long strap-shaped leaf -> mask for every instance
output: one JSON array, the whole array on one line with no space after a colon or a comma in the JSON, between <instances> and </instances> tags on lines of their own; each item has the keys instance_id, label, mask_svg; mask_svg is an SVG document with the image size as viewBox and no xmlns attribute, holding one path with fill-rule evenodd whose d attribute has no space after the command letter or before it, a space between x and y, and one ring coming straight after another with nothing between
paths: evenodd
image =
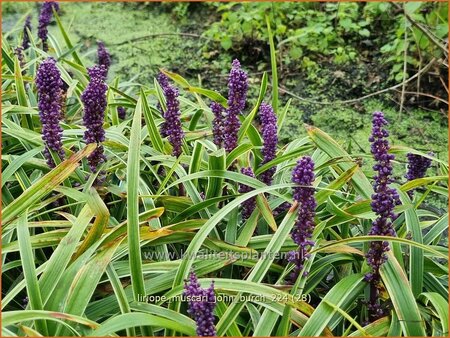
<instances>
[{"instance_id":1,"label":"long strap-shaped leaf","mask_svg":"<svg viewBox=\"0 0 450 338\"><path fill-rule=\"evenodd\" d=\"M431 292L421 293L420 298L425 300L424 301L427 306L429 302L433 305L436 310L438 316L441 323L442 329L442 336L448 336L449 332L449 308L448 299L446 299L437 293Z\"/></svg>"},{"instance_id":2,"label":"long strap-shaped leaf","mask_svg":"<svg viewBox=\"0 0 450 338\"><path fill-rule=\"evenodd\" d=\"M392 252L388 252L388 260L382 266L380 270L380 274L394 307L404 335L407 336L426 336L425 332L424 323L415 300L410 286L406 276Z\"/></svg>"},{"instance_id":3,"label":"long strap-shaped leaf","mask_svg":"<svg viewBox=\"0 0 450 338\"><path fill-rule=\"evenodd\" d=\"M29 303L32 310L42 310L43 308L42 299L38 283L35 267L34 256L31 245L27 219L27 211L19 219L17 229L17 233L20 251L21 260L23 268L23 272L26 283L27 293L29 297ZM45 321L40 320L36 320L35 324L38 331L44 335L47 335L47 327Z\"/></svg>"},{"instance_id":4,"label":"long strap-shaped leaf","mask_svg":"<svg viewBox=\"0 0 450 338\"><path fill-rule=\"evenodd\" d=\"M204 242L208 235L221 220L230 212L248 199L259 194L271 191L282 187L291 186L284 184L286 185L281 185L258 188L237 198L229 203L228 205L213 215L196 234L186 251L182 262L180 265L173 283L174 288L175 286L182 285L184 280L188 275L196 255ZM172 305L172 309L176 309L179 308L179 303L176 305Z\"/></svg>"},{"instance_id":5,"label":"long strap-shaped leaf","mask_svg":"<svg viewBox=\"0 0 450 338\"><path fill-rule=\"evenodd\" d=\"M91 219L94 215L94 214L87 204L82 210L68 233L55 250L47 263L47 267L44 271L40 279L39 283L43 298L44 304L48 301L70 261L71 258L86 228L89 224Z\"/></svg>"},{"instance_id":6,"label":"long strap-shaped leaf","mask_svg":"<svg viewBox=\"0 0 450 338\"><path fill-rule=\"evenodd\" d=\"M338 164L341 169L345 171L349 169L354 165L353 161L348 153L334 140L326 133L319 129L315 127L308 126L307 129L308 134L312 140L317 146L319 148L329 155L332 158L339 157L343 158L344 161ZM358 168L353 175L351 180L354 185L356 191L361 195L366 198L370 198L373 192L373 188L369 181L360 168Z\"/></svg>"},{"instance_id":7,"label":"long strap-shaped leaf","mask_svg":"<svg viewBox=\"0 0 450 338\"><path fill-rule=\"evenodd\" d=\"M140 162L141 129L142 103L142 97L139 97L133 119L130 138L130 143L128 156L127 177L127 219L129 259L134 299L138 300L139 295L146 295L142 270L142 261L140 245L139 218L139 201L138 190L139 184Z\"/></svg>"},{"instance_id":8,"label":"long strap-shaped leaf","mask_svg":"<svg viewBox=\"0 0 450 338\"><path fill-rule=\"evenodd\" d=\"M424 263L424 253L422 249L415 247L410 248L409 271L409 278L411 285L411 290L416 298L422 291L423 285ZM409 208L404 212L405 216L405 220L408 231L410 232L414 241L421 244L423 243L422 229L421 229L418 216L414 208ZM401 201L404 205L411 203L411 201L406 193L400 191L399 193Z\"/></svg>"},{"instance_id":9,"label":"long strap-shaped leaf","mask_svg":"<svg viewBox=\"0 0 450 338\"><path fill-rule=\"evenodd\" d=\"M131 327L141 326L143 324L155 327L160 327L179 331L189 336L195 336L195 330L188 326L181 326L178 322L146 313L125 313L111 318L102 323L101 327L91 332L88 336L106 336Z\"/></svg>"},{"instance_id":10,"label":"long strap-shaped leaf","mask_svg":"<svg viewBox=\"0 0 450 338\"><path fill-rule=\"evenodd\" d=\"M345 311L346 310L341 308L342 304L347 303L351 300L353 300L357 298L367 284L363 280L362 274L354 274L346 277L339 282L328 292L300 332L298 336L319 336L331 320L336 312L335 308L329 306L328 303L331 303Z\"/></svg>"},{"instance_id":11,"label":"long strap-shaped leaf","mask_svg":"<svg viewBox=\"0 0 450 338\"><path fill-rule=\"evenodd\" d=\"M267 246L264 252L248 277L246 282L254 282L258 283L261 282L268 270L275 257L275 254L278 253L284 242L288 236L294 224L296 216L296 211L298 204L294 203L283 220L280 226ZM219 321L217 325L217 331L219 336L225 334L230 326L235 320L246 303L239 300L241 294L239 294L234 302L230 305L225 313Z\"/></svg>"},{"instance_id":12,"label":"long strap-shaped leaf","mask_svg":"<svg viewBox=\"0 0 450 338\"><path fill-rule=\"evenodd\" d=\"M90 261L79 269L73 279L71 284L67 285L68 294L64 306L63 312L78 315L82 315L90 301L95 290L99 282L101 277L105 272L107 267L110 263L111 259L121 240L119 240L109 247L95 255ZM57 329L55 336L63 336L67 335L67 332Z\"/></svg>"},{"instance_id":13,"label":"long strap-shaped leaf","mask_svg":"<svg viewBox=\"0 0 450 338\"><path fill-rule=\"evenodd\" d=\"M61 163L26 190L16 199L3 210L2 219L4 225L3 230L4 231L12 227L11 224L6 224L8 223L23 212L28 208L52 191L54 187L58 186L62 182L69 177L71 173L75 171L79 165L79 161L85 157L91 154L96 147L96 144L89 144L83 149L66 160Z\"/></svg>"},{"instance_id":14,"label":"long strap-shaped leaf","mask_svg":"<svg viewBox=\"0 0 450 338\"><path fill-rule=\"evenodd\" d=\"M10 311L2 312L2 325L3 327L26 321L40 319L55 321L67 326L71 327L62 320L72 321L79 324L85 325L92 328L98 328L100 325L86 318L74 315L63 313L51 311L35 310L20 310L18 311ZM72 330L76 332L73 328Z\"/></svg>"}]
</instances>

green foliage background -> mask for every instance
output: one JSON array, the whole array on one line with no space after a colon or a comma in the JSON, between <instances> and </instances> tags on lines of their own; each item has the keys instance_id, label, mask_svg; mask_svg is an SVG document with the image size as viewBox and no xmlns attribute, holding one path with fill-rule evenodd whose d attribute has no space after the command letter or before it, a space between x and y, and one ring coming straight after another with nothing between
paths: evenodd
<instances>
[{"instance_id":1,"label":"green foliage background","mask_svg":"<svg viewBox=\"0 0 450 338\"><path fill-rule=\"evenodd\" d=\"M370 131L368 112L375 110L384 110L390 118L397 120L392 134L394 144L415 144L422 149L432 150L442 159L448 158L446 105L424 97L406 96L405 113L399 118L399 96L394 91L352 104L326 104L332 102L353 99L378 91L413 75L433 57L441 57L442 53L423 33L409 23L401 12L389 3L269 3L66 3L61 20L68 25L71 38L79 45L84 56L94 61L97 39L104 40L112 55L111 75L133 82L150 82L162 66L225 94L227 66L233 57L239 57L251 71L251 82L258 83L261 69L266 69L270 61L264 15L268 14L273 22L281 85L297 95L320 104L294 99L287 117L287 126L280 136L285 142L304 134L302 123L315 124L343 141L351 137L363 147L367 144L367 137ZM405 5L405 10L413 19L427 27L438 39L445 39L448 33L447 3L410 2ZM21 19L27 13L33 13L33 27L37 26L37 4L3 2L3 28L12 39L21 27ZM425 83L423 89L444 99L448 96L437 76L429 83ZM404 48L406 42L408 47L407 73L403 75ZM446 82L447 69L434 68ZM285 102L292 97L281 92L281 101ZM56 26L50 29L59 38ZM405 41L405 26L410 33ZM187 33L195 36L182 36L177 33Z\"/></svg>"}]
</instances>

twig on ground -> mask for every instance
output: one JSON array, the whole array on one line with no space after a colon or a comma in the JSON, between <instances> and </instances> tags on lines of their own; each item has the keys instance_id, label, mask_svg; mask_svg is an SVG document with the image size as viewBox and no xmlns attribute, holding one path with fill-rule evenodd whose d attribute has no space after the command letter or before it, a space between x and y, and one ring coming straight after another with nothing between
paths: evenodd
<instances>
[{"instance_id":1,"label":"twig on ground","mask_svg":"<svg viewBox=\"0 0 450 338\"><path fill-rule=\"evenodd\" d=\"M115 45L117 46L127 44L131 42L134 42L147 39L150 38L156 38L168 36L180 36L196 38L208 40L210 40L210 38L205 37L201 35L192 33L153 33L155 34L150 34L125 41L119 42L110 45Z\"/></svg>"},{"instance_id":2,"label":"twig on ground","mask_svg":"<svg viewBox=\"0 0 450 338\"><path fill-rule=\"evenodd\" d=\"M403 91L402 90L402 94L414 95L419 96L423 96L430 97L436 100L446 104L448 105L450 103L444 99L441 98L431 94L419 92ZM398 91L396 92L401 92L399 91Z\"/></svg>"},{"instance_id":3,"label":"twig on ground","mask_svg":"<svg viewBox=\"0 0 450 338\"><path fill-rule=\"evenodd\" d=\"M403 75L402 88L400 102L400 107L399 111L398 120L400 120L403 108L404 102L404 94L406 89L406 85L405 80L406 80L407 62L407 54L408 46L407 33L408 31L406 23L407 23L406 16L406 12L405 14L405 20L404 18L405 23L404 44L404 50L403 71Z\"/></svg>"},{"instance_id":4,"label":"twig on ground","mask_svg":"<svg viewBox=\"0 0 450 338\"><path fill-rule=\"evenodd\" d=\"M444 80L443 80L441 76L439 78L447 93L449 93L448 87Z\"/></svg>"},{"instance_id":5,"label":"twig on ground","mask_svg":"<svg viewBox=\"0 0 450 338\"><path fill-rule=\"evenodd\" d=\"M299 100L313 104L327 105L344 104L349 104L358 102L374 96L379 95L392 90L402 87L404 83L408 83L427 71L437 60L437 58L433 58L430 62L417 73L411 77L401 83L395 85L370 94L368 94L359 98L348 100L340 101L324 102L320 102L303 98L291 92L285 88L279 87L280 91L281 91Z\"/></svg>"}]
</instances>

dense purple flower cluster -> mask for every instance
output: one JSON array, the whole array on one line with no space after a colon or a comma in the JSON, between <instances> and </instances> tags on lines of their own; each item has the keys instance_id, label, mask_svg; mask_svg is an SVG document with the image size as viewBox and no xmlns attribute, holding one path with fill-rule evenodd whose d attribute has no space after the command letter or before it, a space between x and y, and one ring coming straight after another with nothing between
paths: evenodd
<instances>
[{"instance_id":1,"label":"dense purple flower cluster","mask_svg":"<svg viewBox=\"0 0 450 338\"><path fill-rule=\"evenodd\" d=\"M189 279L189 283L185 281L185 290L183 294L188 299L188 312L195 320L197 327L196 332L198 336L215 336L216 332L214 324L214 310L216 302L214 290L214 283L207 289L202 289L195 273L191 271Z\"/></svg>"},{"instance_id":2,"label":"dense purple flower cluster","mask_svg":"<svg viewBox=\"0 0 450 338\"><path fill-rule=\"evenodd\" d=\"M25 50L29 48L30 44L30 40L28 31L32 32L30 31L32 30L31 21L31 17L32 16L28 15L25 21L25 23L23 29L22 46L23 50Z\"/></svg>"},{"instance_id":3,"label":"dense purple flower cluster","mask_svg":"<svg viewBox=\"0 0 450 338\"><path fill-rule=\"evenodd\" d=\"M161 73L160 72L157 79L160 86L164 94L170 87L169 80L167 76L165 74ZM160 133L162 137L166 137L168 136L166 130L166 124L165 120L164 120L160 127ZM163 118L165 117L165 113L160 103L158 102L157 106L159 111L160 111Z\"/></svg>"},{"instance_id":4,"label":"dense purple flower cluster","mask_svg":"<svg viewBox=\"0 0 450 338\"><path fill-rule=\"evenodd\" d=\"M428 168L430 168L432 162L431 159L419 155L408 153L407 155L408 163L408 167L407 165L408 170L405 178L409 181L420 178L424 177ZM409 190L408 193L411 198L413 197L413 190ZM432 156L434 155L431 151L428 155Z\"/></svg>"},{"instance_id":5,"label":"dense purple flower cluster","mask_svg":"<svg viewBox=\"0 0 450 338\"><path fill-rule=\"evenodd\" d=\"M228 108L226 111L226 115L224 123L224 131L223 138L225 150L230 153L237 145L238 135L240 124L239 115L245 107L248 87L248 76L246 72L241 69L240 63L236 58L232 63L232 68L229 75L228 88L229 88L228 97Z\"/></svg>"},{"instance_id":6,"label":"dense purple flower cluster","mask_svg":"<svg viewBox=\"0 0 450 338\"><path fill-rule=\"evenodd\" d=\"M14 52L17 57L19 61L20 69L21 67L22 71L21 73L24 74L25 72L23 69L25 65L24 54L24 50L22 46L19 46L14 49Z\"/></svg>"},{"instance_id":7,"label":"dense purple flower cluster","mask_svg":"<svg viewBox=\"0 0 450 338\"><path fill-rule=\"evenodd\" d=\"M392 181L392 161L396 157L389 153L388 131L383 127L388 124L382 112L375 112L373 116L373 123L372 134L369 140L371 143L371 152L376 162L373 168L377 173L374 177L374 193L372 197L371 207L378 217L372 224L372 228L369 234L374 235L395 236L396 234L392 226L392 221L398 217L394 212L395 205L399 204L399 197L397 191L388 186ZM372 278L376 278L380 267L386 260L385 252L389 250L388 243L372 242L371 247L366 256L369 264L373 270L373 274L369 274L366 278L369 282Z\"/></svg>"},{"instance_id":8,"label":"dense purple flower cluster","mask_svg":"<svg viewBox=\"0 0 450 338\"><path fill-rule=\"evenodd\" d=\"M262 152L263 158L262 165L267 163L273 160L276 156L276 150L278 141L277 126L277 119L272 107L269 104L263 103L260 106L259 114L260 118L262 132L263 144ZM276 168L272 167L260 174L260 180L269 186L272 182L273 176L275 172Z\"/></svg>"},{"instance_id":9,"label":"dense purple flower cluster","mask_svg":"<svg viewBox=\"0 0 450 338\"><path fill-rule=\"evenodd\" d=\"M126 115L126 111L124 107L120 106L117 109L119 119L123 120L124 118L125 120Z\"/></svg>"},{"instance_id":10,"label":"dense purple flower cluster","mask_svg":"<svg viewBox=\"0 0 450 338\"><path fill-rule=\"evenodd\" d=\"M53 14L53 7L58 13L59 9L59 3L52 1L48 1L43 3L40 11L38 29L38 37L41 39L44 51L48 51L48 46L47 42L48 36L48 26L52 18Z\"/></svg>"},{"instance_id":11,"label":"dense purple flower cluster","mask_svg":"<svg viewBox=\"0 0 450 338\"><path fill-rule=\"evenodd\" d=\"M293 189L293 199L299 203L298 216L291 234L293 240L299 247L297 251L292 253L289 259L295 266L291 276L292 281L296 279L304 266L305 259L309 257L308 248L309 247L315 244L311 239L315 224L314 218L315 216L316 201L314 195L315 190L312 186L314 179L314 163L310 156L305 156L298 161L292 172L292 182L300 186L298 186Z\"/></svg>"},{"instance_id":12,"label":"dense purple flower cluster","mask_svg":"<svg viewBox=\"0 0 450 338\"><path fill-rule=\"evenodd\" d=\"M87 158L92 172L97 172L98 166L106 161L103 145L99 144L105 140L105 131L103 127L105 110L107 106L106 91L107 93L107 86L104 81L105 67L96 65L88 69L88 73L90 77L90 81L87 87L81 95L81 100L84 106L83 122L86 127L86 130L84 134L84 139L86 143L97 143L98 145L94 152Z\"/></svg>"},{"instance_id":13,"label":"dense purple flower cluster","mask_svg":"<svg viewBox=\"0 0 450 338\"><path fill-rule=\"evenodd\" d=\"M393 181L391 177L392 173L392 162L396 157L389 153L390 146L387 138L389 135L388 131L384 128L388 123L382 112L376 112L373 114L372 129L372 134L369 139L371 143L371 152L376 162L373 168L377 173L374 177L374 193L372 197L371 207L377 216L376 220L372 221L372 227L368 235L397 236L392 224L397 217L394 211L394 207L400 203L399 196L396 190L389 187L389 184ZM371 298L369 302L369 309L372 319L379 318L383 313L377 301L379 292L378 287L380 279L379 270L381 266L387 259L386 252L389 251L389 244L385 241L371 241L370 248L366 255L367 261L372 271L365 276L365 281L372 283L371 294Z\"/></svg>"},{"instance_id":14,"label":"dense purple flower cluster","mask_svg":"<svg viewBox=\"0 0 450 338\"><path fill-rule=\"evenodd\" d=\"M252 213L255 208L256 204L256 200L255 197L251 197L253 198L248 199L242 203L242 216L243 220L248 219ZM238 188L239 193L240 193L244 194L253 190L253 188L244 184L239 184L239 190ZM245 168L241 168L241 173L245 175L250 177L255 178L255 176L251 168L249 167L243 167Z\"/></svg>"},{"instance_id":15,"label":"dense purple flower cluster","mask_svg":"<svg viewBox=\"0 0 450 338\"><path fill-rule=\"evenodd\" d=\"M38 95L38 101L39 115L42 125L42 138L45 144L44 155L47 161L48 166L52 168L55 167L55 163L51 155L50 150L51 150L62 159L64 158L64 152L62 146L62 129L59 123L62 115L61 100L61 90L62 82L60 72L57 67L55 59L49 58L41 63L37 71L36 78L36 84Z\"/></svg>"},{"instance_id":16,"label":"dense purple flower cluster","mask_svg":"<svg viewBox=\"0 0 450 338\"><path fill-rule=\"evenodd\" d=\"M273 210L273 214L275 218L276 217L289 209L293 205L289 202L284 202L281 204Z\"/></svg>"},{"instance_id":17,"label":"dense purple flower cluster","mask_svg":"<svg viewBox=\"0 0 450 338\"><path fill-rule=\"evenodd\" d=\"M98 47L97 53L98 61L98 65L104 66L106 70L105 73L105 79L106 77L111 64L111 60L110 55L103 42L102 41L98 41L97 43Z\"/></svg>"},{"instance_id":18,"label":"dense purple flower cluster","mask_svg":"<svg viewBox=\"0 0 450 338\"><path fill-rule=\"evenodd\" d=\"M224 137L224 114L226 110L225 109L222 105L216 102L212 102L210 106L211 110L212 111L214 115L213 126L213 142L219 147L221 147L223 143Z\"/></svg>"},{"instance_id":19,"label":"dense purple flower cluster","mask_svg":"<svg viewBox=\"0 0 450 338\"><path fill-rule=\"evenodd\" d=\"M173 156L178 157L182 154L182 143L184 136L184 131L183 133L180 117L181 113L179 107L178 94L178 90L170 84L166 75L161 72L158 77L158 81L162 87L166 101L167 110L164 112L163 116L165 120L161 129L161 134L163 137L168 136L169 141L173 148L172 153Z\"/></svg>"}]
</instances>

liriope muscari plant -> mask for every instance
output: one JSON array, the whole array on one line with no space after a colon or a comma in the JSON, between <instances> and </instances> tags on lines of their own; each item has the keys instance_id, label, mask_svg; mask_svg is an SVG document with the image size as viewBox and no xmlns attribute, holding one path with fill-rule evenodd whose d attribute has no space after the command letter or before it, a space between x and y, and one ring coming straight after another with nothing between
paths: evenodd
<instances>
[{"instance_id":1,"label":"liriope muscari plant","mask_svg":"<svg viewBox=\"0 0 450 338\"><path fill-rule=\"evenodd\" d=\"M263 146L262 150L263 160L261 163L261 165L265 164L275 159L278 141L277 118L272 108L269 104L263 103L260 106L259 114L261 125L261 132L263 140ZM262 173L259 178L262 182L268 185L271 185L276 168L273 166Z\"/></svg>"},{"instance_id":2,"label":"liriope muscari plant","mask_svg":"<svg viewBox=\"0 0 450 338\"><path fill-rule=\"evenodd\" d=\"M264 74L259 88L252 88L259 80L243 72L253 66L233 61L228 98L169 71L158 77L158 85L116 80L107 87L105 65L90 66L68 34L54 34L55 49L44 53L39 43L25 53L28 76L19 76L13 45L3 46L2 119L2 253L3 257L2 336L38 335L49 336L363 336L404 336L447 335L447 236L448 212L433 205L433 198L447 194L448 164L435 156L405 147L387 134L389 115L375 114L371 141L376 175L348 151L346 140L335 139L314 126L307 126L305 135L289 141L278 139L291 112L275 94L277 85L275 64L270 75ZM234 123L233 146L226 149L226 122L232 110L242 123ZM172 137L182 134L182 154L176 154ZM427 192L409 203L410 188ZM408 172L392 155L399 159L408 155ZM426 172L429 162L422 157L433 160L433 177ZM59 89L67 95L67 112L63 113L64 96ZM362 143L357 157L370 149ZM64 18L55 29L63 30ZM269 162L276 164L263 172ZM270 98L267 87L274 89ZM16 42L22 38L20 28Z\"/></svg>"},{"instance_id":3,"label":"liriope muscari plant","mask_svg":"<svg viewBox=\"0 0 450 338\"><path fill-rule=\"evenodd\" d=\"M373 185L375 193L372 196L371 208L378 217L373 221L369 235L396 236L395 230L393 226L393 222L398 216L394 211L394 207L400 203L399 196L396 190L389 185L393 182L392 173L392 162L396 157L389 153L390 146L388 138L389 133L386 127L388 123L382 112L375 112L373 115L372 128L372 134L369 139L371 143L371 152L376 162L373 168L376 172ZM367 261L372 270L364 277L371 285L368 306L370 314L372 320L380 318L383 314L383 310L379 302L379 296L381 285L380 267L387 259L386 253L389 249L389 243L386 241L371 241L370 248L366 255Z\"/></svg>"},{"instance_id":4,"label":"liriope muscari plant","mask_svg":"<svg viewBox=\"0 0 450 338\"><path fill-rule=\"evenodd\" d=\"M104 148L101 143L105 140L105 131L103 125L105 112L107 105L106 94L107 90L107 86L105 82L105 76L106 72L104 66L96 65L88 69L88 74L90 78L89 84L81 95L80 98L84 106L83 122L86 128L83 138L87 144L94 143L98 145L92 154L88 156L88 160L90 169L93 173L97 172L100 165L106 161L106 157L104 153ZM99 184L104 177L100 177L97 181Z\"/></svg>"},{"instance_id":5,"label":"liriope muscari plant","mask_svg":"<svg viewBox=\"0 0 450 338\"><path fill-rule=\"evenodd\" d=\"M225 129L224 123L225 119L225 113L226 109L220 104L216 102L212 102L210 105L211 111L212 111L214 116L212 128L213 136L213 141L218 147L222 147L224 139Z\"/></svg>"},{"instance_id":6,"label":"liriope muscari plant","mask_svg":"<svg viewBox=\"0 0 450 338\"><path fill-rule=\"evenodd\" d=\"M199 283L195 272L191 272L189 276L189 280L185 282L184 293L183 293L187 300L188 304L188 312L194 319L196 323L196 332L198 336L207 336L211 337L216 335L216 330L214 324L215 319L214 316L214 311L216 303L214 288L214 283L213 281L208 289L202 288Z\"/></svg>"},{"instance_id":7,"label":"liriope muscari plant","mask_svg":"<svg viewBox=\"0 0 450 338\"><path fill-rule=\"evenodd\" d=\"M117 108L118 116L122 120L126 118L126 109L124 107L120 106Z\"/></svg>"},{"instance_id":8,"label":"liriope muscari plant","mask_svg":"<svg viewBox=\"0 0 450 338\"><path fill-rule=\"evenodd\" d=\"M425 157L417 154L408 153L407 156L408 163L407 168L408 169L405 178L409 181L416 179L423 178L430 167L432 162L431 159ZM411 198L413 197L414 191L409 189L408 193ZM434 155L431 151L428 155L432 156Z\"/></svg>"},{"instance_id":9,"label":"liriope muscari plant","mask_svg":"<svg viewBox=\"0 0 450 338\"><path fill-rule=\"evenodd\" d=\"M48 1L43 3L40 12L38 26L38 36L41 40L43 49L44 51L48 51L48 26L50 23L53 16L53 10L59 12L59 3L52 1Z\"/></svg>"},{"instance_id":10,"label":"liriope muscari plant","mask_svg":"<svg viewBox=\"0 0 450 338\"><path fill-rule=\"evenodd\" d=\"M14 51L19 61L19 64L22 69L22 74L24 74L25 73L23 69L25 65L25 61L24 50L22 46L17 46Z\"/></svg>"},{"instance_id":11,"label":"liriope muscari plant","mask_svg":"<svg viewBox=\"0 0 450 338\"><path fill-rule=\"evenodd\" d=\"M314 195L314 187L312 186L314 179L314 162L309 156L305 156L298 161L292 172L292 182L299 186L293 187L293 200L299 202L298 215L294 227L291 234L293 241L299 246L296 251L290 252L289 261L294 263L294 269L290 276L291 281L295 281L304 267L305 260L310 256L307 249L315 244L311 239L315 224L314 218L315 214L316 203Z\"/></svg>"},{"instance_id":12,"label":"liriope muscari plant","mask_svg":"<svg viewBox=\"0 0 450 338\"><path fill-rule=\"evenodd\" d=\"M159 84L161 85L166 101L167 110L163 113L164 121L160 130L162 136L167 137L172 147L172 155L176 157L180 156L182 152L182 143L184 136L184 131L183 133L180 117L181 113L180 111L178 97L179 93L177 89L169 83L168 77L161 72L158 77Z\"/></svg>"},{"instance_id":13,"label":"liriope muscari plant","mask_svg":"<svg viewBox=\"0 0 450 338\"><path fill-rule=\"evenodd\" d=\"M56 60L53 58L48 58L39 65L36 76L36 87L38 91L38 101L39 115L42 126L42 138L45 144L44 155L47 161L47 165L52 168L56 166L51 151L62 160L64 157L64 152L62 146L62 129L60 125L62 114L61 98L62 92L61 88L63 83L60 73L56 65Z\"/></svg>"},{"instance_id":14,"label":"liriope muscari plant","mask_svg":"<svg viewBox=\"0 0 450 338\"><path fill-rule=\"evenodd\" d=\"M212 129L213 133L213 142L219 147L224 147L227 152L231 152L237 145L238 133L240 126L239 116L245 108L248 88L248 75L241 67L239 60L235 59L232 63L232 67L228 77L228 101L227 99L228 108L226 109L220 104L216 102L212 102L210 106L214 116Z\"/></svg>"},{"instance_id":15,"label":"liriope muscari plant","mask_svg":"<svg viewBox=\"0 0 450 338\"><path fill-rule=\"evenodd\" d=\"M225 113L225 118L223 122L223 139L224 147L227 152L231 152L237 145L238 137L238 133L240 126L239 114L242 112L245 107L248 88L248 74L242 69L239 61L236 58L232 63L232 68L229 75L228 86L228 107Z\"/></svg>"},{"instance_id":16,"label":"liriope muscari plant","mask_svg":"<svg viewBox=\"0 0 450 338\"><path fill-rule=\"evenodd\" d=\"M100 41L97 42L98 47L97 52L98 65L103 66L105 69L105 76L104 76L106 79L111 63L111 58L109 52L105 46L104 42Z\"/></svg>"},{"instance_id":17,"label":"liriope muscari plant","mask_svg":"<svg viewBox=\"0 0 450 338\"><path fill-rule=\"evenodd\" d=\"M26 18L25 23L23 29L22 45L20 46L24 49L22 50L26 50L29 48L30 44L30 40L29 33L27 33L32 31L31 20L31 15L28 15Z\"/></svg>"},{"instance_id":18,"label":"liriope muscari plant","mask_svg":"<svg viewBox=\"0 0 450 338\"><path fill-rule=\"evenodd\" d=\"M255 197L253 197L243 202L242 206L242 210L241 212L243 220L249 218L256 206L256 201ZM255 175L253 171L250 167L243 167L245 168L241 168L241 173L245 175L250 177L255 178ZM253 190L254 189L245 184L240 184L238 189L239 193L243 194Z\"/></svg>"}]
</instances>

